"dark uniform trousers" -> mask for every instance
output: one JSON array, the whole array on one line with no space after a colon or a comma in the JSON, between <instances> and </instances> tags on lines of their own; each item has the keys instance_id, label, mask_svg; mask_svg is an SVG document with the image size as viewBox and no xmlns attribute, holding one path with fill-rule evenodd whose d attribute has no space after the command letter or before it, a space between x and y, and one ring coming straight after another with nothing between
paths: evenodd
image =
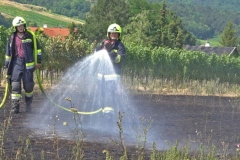
<instances>
[{"instance_id":1,"label":"dark uniform trousers","mask_svg":"<svg viewBox=\"0 0 240 160\"><path fill-rule=\"evenodd\" d=\"M25 58L14 57L13 63L13 67L11 81L11 91L12 91L11 95L13 108L19 108L19 101L21 97L21 92L22 88L21 85L21 81L23 81L23 87L25 91L25 101L27 106L31 105L33 97L34 80L33 79L33 71L28 71L26 68Z\"/></svg>"}]
</instances>

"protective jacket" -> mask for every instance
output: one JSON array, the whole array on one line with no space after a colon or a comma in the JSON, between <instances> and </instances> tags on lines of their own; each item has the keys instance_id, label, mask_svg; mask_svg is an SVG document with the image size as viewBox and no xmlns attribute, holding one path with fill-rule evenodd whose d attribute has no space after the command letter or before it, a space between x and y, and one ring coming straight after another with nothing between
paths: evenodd
<instances>
[{"instance_id":1,"label":"protective jacket","mask_svg":"<svg viewBox=\"0 0 240 160\"><path fill-rule=\"evenodd\" d=\"M33 36L31 32L26 30L25 33L24 37L22 38L22 42L24 50L25 59L26 69L33 72L35 70L34 55L34 41ZM17 54L15 46L16 46L15 44L16 32L14 32L10 37L8 41L6 49L5 62L5 67L8 68L7 73L7 75L12 75L12 66L13 60L16 56L17 58ZM37 63L41 64L42 55L41 52L40 46L38 41L36 39L37 45L37 54L38 52L37 59Z\"/></svg>"},{"instance_id":2,"label":"protective jacket","mask_svg":"<svg viewBox=\"0 0 240 160\"><path fill-rule=\"evenodd\" d=\"M109 54L111 60L115 71L115 73L111 72L101 73L101 72L97 74L98 81L98 85L99 91L98 89L99 95L99 107L104 107L109 106L112 108L117 108L121 104L119 99L116 93L117 93L118 88L119 84L120 76L122 72L121 70L122 66L123 59L125 58L126 52L125 48L123 44L120 40L115 40L105 39L96 49L96 51L103 50L101 49L106 49Z\"/></svg>"},{"instance_id":3,"label":"protective jacket","mask_svg":"<svg viewBox=\"0 0 240 160\"><path fill-rule=\"evenodd\" d=\"M123 59L125 58L126 52L125 48L123 44L120 40L115 40L111 47L112 48L108 51L111 59L113 63L113 64L116 74L121 75L121 71ZM102 50L104 47L104 41L106 41L105 39L96 49L96 51ZM114 40L109 40L112 41ZM112 54L113 53L115 54Z\"/></svg>"}]
</instances>

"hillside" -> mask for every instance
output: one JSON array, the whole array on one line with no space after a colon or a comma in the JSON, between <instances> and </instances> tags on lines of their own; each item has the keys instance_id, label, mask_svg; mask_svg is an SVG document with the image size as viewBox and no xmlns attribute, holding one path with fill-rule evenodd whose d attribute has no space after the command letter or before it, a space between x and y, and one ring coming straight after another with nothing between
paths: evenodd
<instances>
[{"instance_id":1,"label":"hillside","mask_svg":"<svg viewBox=\"0 0 240 160\"><path fill-rule=\"evenodd\" d=\"M240 1L238 0L207 0L166 0L167 3L174 3L183 4L199 6L215 8L215 9L219 9L235 11L239 11ZM163 0L147 0L150 2L155 2L162 3Z\"/></svg>"},{"instance_id":2,"label":"hillside","mask_svg":"<svg viewBox=\"0 0 240 160\"><path fill-rule=\"evenodd\" d=\"M230 0L214 0L210 1L206 0L166 0L167 5L169 10L173 11L181 18L184 23L187 30L191 32L199 39L209 39L214 37L219 36L230 21L232 21L239 37L240 33L240 22L239 9L240 1L234 0L228 1ZM156 2L161 4L163 0L147 0L152 3Z\"/></svg>"},{"instance_id":3,"label":"hillside","mask_svg":"<svg viewBox=\"0 0 240 160\"><path fill-rule=\"evenodd\" d=\"M23 4L6 0L2 0L0 1L0 5L1 15L2 15L6 18L11 18L11 19L16 16L20 16L24 17L27 21L35 22L38 26L43 26L43 24L48 24L49 27L61 26L62 27L67 27L68 25L69 24L73 22L76 24L81 24L85 22L82 20L70 18L65 16L51 13L46 11L46 8L32 5L27 4Z\"/></svg>"},{"instance_id":4,"label":"hillside","mask_svg":"<svg viewBox=\"0 0 240 160\"><path fill-rule=\"evenodd\" d=\"M73 17L79 19L84 19L86 18L86 14L90 11L91 7L91 6L96 0L56 0L40 0L42 1L36 0L14 0L14 1L19 3L23 3L35 5L45 7L47 10L57 14L64 15L68 17Z\"/></svg>"},{"instance_id":5,"label":"hillside","mask_svg":"<svg viewBox=\"0 0 240 160\"><path fill-rule=\"evenodd\" d=\"M210 39L214 37L218 37L222 32L227 25L229 21L232 21L237 31L237 35L240 35L240 17L238 14L238 6L240 5L240 1L236 0L211 0L213 1L205 0L165 0L167 4L167 9L175 12L183 22L186 30L192 33L199 39L205 40ZM36 11L40 14L44 14L49 17L52 16L55 18L57 17L58 20L65 20L66 17L61 18L60 16L55 14L51 14L46 11L51 11L52 13L56 13L70 17L84 17L88 13L90 9L90 5L93 5L98 0L64 0L60 1L56 0L43 0L39 1L33 0L14 0L21 3L25 3L38 5L37 7L33 7L33 5L22 5L18 3L5 0L3 2L12 4L17 4L24 7L30 11L34 10L36 13ZM154 3L156 2L161 4L164 0L139 0L141 4L140 5L146 2ZM69 21L67 20L68 23L77 19L72 19ZM67 26L65 24L60 26ZM42 5L44 7L38 7ZM58 26L60 25L57 23ZM28 18L31 19L31 17Z\"/></svg>"},{"instance_id":6,"label":"hillside","mask_svg":"<svg viewBox=\"0 0 240 160\"><path fill-rule=\"evenodd\" d=\"M233 1L214 0L210 2L205 0L165 0L167 4L167 10L175 12L178 17L182 20L184 27L187 31L193 33L196 38L204 41L215 38L219 36L230 21L232 21L239 37L240 33L240 17L238 12L236 12L237 8L240 4L240 1L232 0ZM32 0L17 0L13 1L5 0L0 0L0 9L1 13L0 18L0 23L4 24L2 20L1 15L12 20L16 15L24 17L31 26L35 25L39 26L43 26L43 24L48 24L49 27L66 27L72 22L77 23L84 23L85 21L75 18L87 14L89 10L88 6L90 1L92 4L98 0L64 0L59 2L58 0L44 0L40 1ZM156 2L161 4L164 0L139 0L140 3L137 5L145 4L141 2L148 2L152 3ZM10 27L12 21L8 21ZM69 13L76 13L71 15L71 19ZM77 11L79 16L75 16ZM40 5L39 6L31 5L32 4ZM29 4L22 4L24 2ZM142 7L136 6L140 9ZM17 3L16 1L21 2L21 3Z\"/></svg>"}]
</instances>

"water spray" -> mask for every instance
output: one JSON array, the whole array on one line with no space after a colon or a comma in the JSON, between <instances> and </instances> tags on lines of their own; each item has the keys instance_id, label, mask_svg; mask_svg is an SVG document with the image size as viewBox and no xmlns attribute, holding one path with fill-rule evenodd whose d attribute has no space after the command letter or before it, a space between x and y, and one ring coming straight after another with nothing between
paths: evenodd
<instances>
[{"instance_id":1,"label":"water spray","mask_svg":"<svg viewBox=\"0 0 240 160\"><path fill-rule=\"evenodd\" d=\"M100 109L93 111L89 112L85 112L77 111L77 109L73 108L69 109L54 102L46 93L42 85L40 78L40 73L38 67L36 70L37 79L39 86L39 87L42 92L51 103L60 108L66 111L74 113L86 115L90 115L98 113L102 111L104 113L108 113L114 110L112 109L114 108L108 107L100 108ZM37 50L36 50L37 48L36 43L37 45L36 38L35 34L31 31L30 32L32 33L34 41L34 53L35 65L37 62Z\"/></svg>"},{"instance_id":2,"label":"water spray","mask_svg":"<svg viewBox=\"0 0 240 160\"><path fill-rule=\"evenodd\" d=\"M79 114L90 115L98 113L102 111L104 113L108 113L114 110L112 109L114 108L108 107L100 108L100 109L93 111L89 112L85 112L77 111L77 109L73 108L69 109L54 102L46 93L42 85L40 78L40 73L38 68L36 68L36 72L38 84L40 89L44 95L45 95L48 100L56 106L66 111ZM36 38L35 34L31 31L29 29L29 32L33 35L34 45L34 53L35 65L37 62L37 48L36 43L37 45ZM5 91L3 99L0 105L0 109L5 104L9 89L9 84L10 83L6 82L5 89Z\"/></svg>"}]
</instances>

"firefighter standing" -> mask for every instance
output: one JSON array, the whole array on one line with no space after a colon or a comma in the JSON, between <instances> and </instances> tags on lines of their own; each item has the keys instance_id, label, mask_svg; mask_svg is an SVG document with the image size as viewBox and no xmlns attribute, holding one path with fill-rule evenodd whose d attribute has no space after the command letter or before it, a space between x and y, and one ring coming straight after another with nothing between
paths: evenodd
<instances>
[{"instance_id":1,"label":"firefighter standing","mask_svg":"<svg viewBox=\"0 0 240 160\"><path fill-rule=\"evenodd\" d=\"M15 28L15 32L9 37L6 50L5 65L7 69L7 78L10 84L11 88L11 95L12 113L19 113L21 94L21 80L23 83L23 87L25 91L26 112L31 112L31 105L33 97L33 90L34 86L33 73L36 68L40 68L41 64L41 58L42 58L40 46L36 39L37 53L38 53L37 58L37 64L34 63L34 34L26 29L26 21L21 17L15 17L12 22L13 27Z\"/></svg>"},{"instance_id":2,"label":"firefighter standing","mask_svg":"<svg viewBox=\"0 0 240 160\"><path fill-rule=\"evenodd\" d=\"M104 40L96 49L96 51L103 50L101 49L106 49L109 54L111 60L114 68L115 73L98 73L98 80L99 85L97 86L101 87L101 92L100 94L102 98L101 99L101 107L106 107L106 105L117 105L116 102L116 95L118 84L118 80L120 79L122 64L122 62L126 54L126 51L124 45L121 41L122 31L121 27L118 24L114 23L109 26L107 30L107 39ZM108 97L111 96L111 101L113 101L109 104L106 104L106 97Z\"/></svg>"}]
</instances>

